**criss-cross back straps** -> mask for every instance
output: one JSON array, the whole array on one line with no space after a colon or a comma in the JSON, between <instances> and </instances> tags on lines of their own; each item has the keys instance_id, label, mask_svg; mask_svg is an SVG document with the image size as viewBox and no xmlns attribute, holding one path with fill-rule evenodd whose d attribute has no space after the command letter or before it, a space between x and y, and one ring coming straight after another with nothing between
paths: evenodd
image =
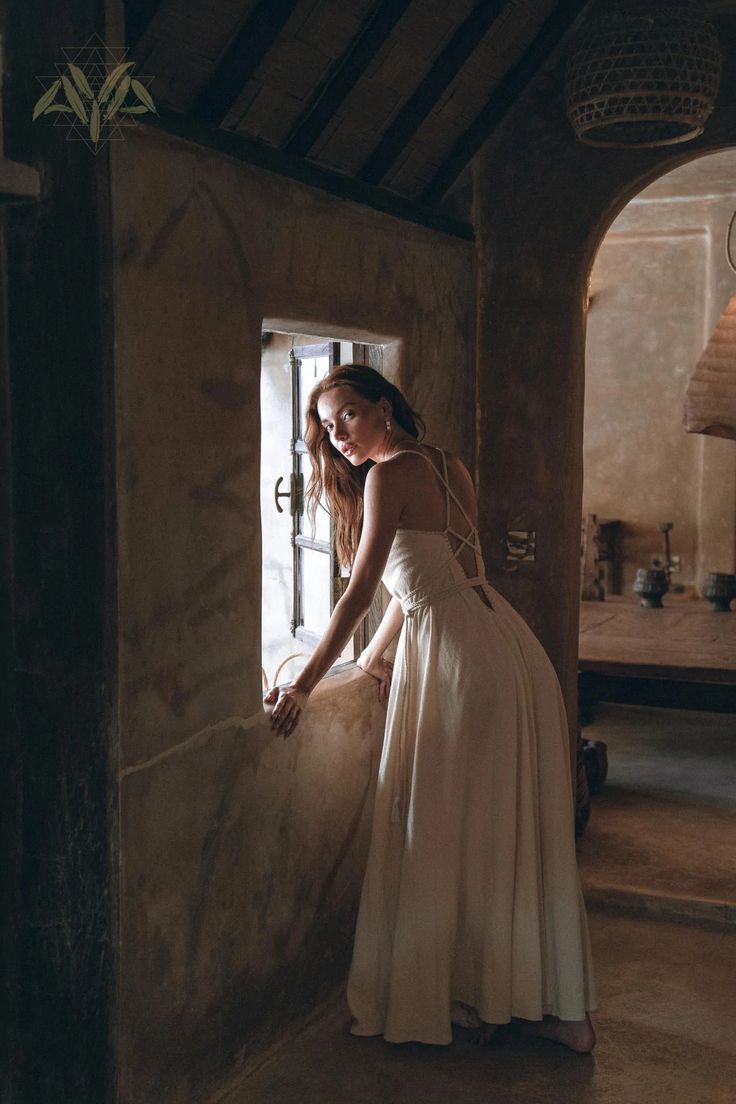
<instances>
[{"instance_id":1,"label":"criss-cross back straps","mask_svg":"<svg viewBox=\"0 0 736 1104\"><path fill-rule=\"evenodd\" d=\"M477 529L468 515L460 500L451 489L448 475L446 457L444 450L438 449L442 457L443 469L443 479L446 491L446 531L456 537L461 543L455 554L465 545L476 551L476 539ZM450 526L450 500L451 496L455 502L470 526L469 532L464 536L459 533Z\"/></svg>"},{"instance_id":2,"label":"criss-cross back straps","mask_svg":"<svg viewBox=\"0 0 736 1104\"><path fill-rule=\"evenodd\" d=\"M462 503L452 490L449 484L446 456L444 450L437 448L442 458L443 471L441 474L427 455L417 450L402 450L392 455L397 456L402 453L407 453L419 456L429 463L434 472L443 483L446 493L446 524L444 532L453 535L460 543L454 551L455 557L466 544L477 554L477 528L473 523ZM450 524L450 497L454 500L470 527L469 532L464 536L452 528Z\"/></svg>"}]
</instances>

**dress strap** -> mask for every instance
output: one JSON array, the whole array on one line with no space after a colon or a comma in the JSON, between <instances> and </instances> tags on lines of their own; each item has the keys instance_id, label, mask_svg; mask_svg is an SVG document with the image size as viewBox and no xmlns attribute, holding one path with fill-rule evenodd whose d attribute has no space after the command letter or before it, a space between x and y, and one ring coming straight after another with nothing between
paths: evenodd
<instances>
[{"instance_id":1,"label":"dress strap","mask_svg":"<svg viewBox=\"0 0 736 1104\"><path fill-rule=\"evenodd\" d=\"M440 453L442 460L443 472L441 473L427 455L417 450L404 449L392 454L392 458L405 453L419 456L431 465L435 474L443 483L446 493L446 522L445 531L450 532L458 539L464 543L470 543L469 538L477 532L477 528L473 523L463 505L450 487L448 473L446 457L444 450L436 446L430 446ZM454 500L470 527L469 533L464 537L450 528L450 497Z\"/></svg>"},{"instance_id":2,"label":"dress strap","mask_svg":"<svg viewBox=\"0 0 736 1104\"><path fill-rule=\"evenodd\" d=\"M477 526L473 523L462 503L450 487L446 456L445 451L437 446L429 446L439 452L442 460L442 473L425 453L412 449L398 450L393 456L408 453L422 457L432 468L434 473L443 483L446 493L446 525L443 532L454 537L459 542L452 552L452 558L456 558L464 547L470 548L474 554L476 573L474 577L467 579L460 585L477 588L485 583L485 569L483 563ZM454 500L469 526L468 532L464 535L453 529L450 524L451 518L450 498ZM404 608L405 614L419 607L415 602L410 609ZM455 586L449 591L455 593Z\"/></svg>"},{"instance_id":3,"label":"dress strap","mask_svg":"<svg viewBox=\"0 0 736 1104\"><path fill-rule=\"evenodd\" d=\"M443 473L443 478L445 486L446 496L446 525L445 527L448 532L450 531L450 515L451 511L449 479L448 474L446 456L444 450L439 447L439 451L442 459Z\"/></svg>"},{"instance_id":4,"label":"dress strap","mask_svg":"<svg viewBox=\"0 0 736 1104\"><path fill-rule=\"evenodd\" d=\"M403 449L405 450L399 450L391 455L390 459L403 454L409 454L421 457L431 465L439 477L439 473L436 467L426 454L425 454L416 450Z\"/></svg>"},{"instance_id":5,"label":"dress strap","mask_svg":"<svg viewBox=\"0 0 736 1104\"><path fill-rule=\"evenodd\" d=\"M427 462L432 468L435 475L444 483L446 490L449 490L447 483L431 459L425 454L416 450L403 449L391 455L391 459L398 455L407 454L418 456ZM449 525L449 499L448 504L447 524Z\"/></svg>"},{"instance_id":6,"label":"dress strap","mask_svg":"<svg viewBox=\"0 0 736 1104\"><path fill-rule=\"evenodd\" d=\"M442 457L444 476L444 481L447 494L447 529L450 530L450 497L455 502L470 527L470 532L468 536L477 531L477 528L472 521L460 500L450 487L447 468L446 458L444 450L438 449ZM454 533L460 540L464 539L460 534Z\"/></svg>"}]
</instances>

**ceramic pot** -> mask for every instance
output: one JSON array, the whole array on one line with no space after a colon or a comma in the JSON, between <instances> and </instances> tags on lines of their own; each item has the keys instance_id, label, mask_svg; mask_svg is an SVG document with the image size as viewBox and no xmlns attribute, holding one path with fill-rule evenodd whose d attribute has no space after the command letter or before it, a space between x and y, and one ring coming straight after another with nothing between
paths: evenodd
<instances>
[{"instance_id":1,"label":"ceramic pot","mask_svg":"<svg viewBox=\"0 0 736 1104\"><path fill-rule=\"evenodd\" d=\"M589 794L595 795L601 792L607 778L608 770L607 744L603 741L593 740L585 740L583 744L583 760L588 782Z\"/></svg>"},{"instance_id":2,"label":"ceramic pot","mask_svg":"<svg viewBox=\"0 0 736 1104\"><path fill-rule=\"evenodd\" d=\"M703 596L708 599L711 609L716 612L729 612L732 599L736 596L736 575L725 573L708 573L705 577L702 589Z\"/></svg>"},{"instance_id":3,"label":"ceramic pot","mask_svg":"<svg viewBox=\"0 0 736 1104\"><path fill-rule=\"evenodd\" d=\"M666 571L659 569L652 569L638 568L633 588L640 598L640 605L645 608L662 608L662 596L669 588Z\"/></svg>"}]
</instances>

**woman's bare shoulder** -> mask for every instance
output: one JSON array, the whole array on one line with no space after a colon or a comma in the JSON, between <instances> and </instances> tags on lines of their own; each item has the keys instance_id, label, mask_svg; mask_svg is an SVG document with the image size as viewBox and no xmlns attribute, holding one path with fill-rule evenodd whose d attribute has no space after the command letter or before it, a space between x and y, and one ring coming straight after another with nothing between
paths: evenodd
<instances>
[{"instance_id":1,"label":"woman's bare shoulder","mask_svg":"<svg viewBox=\"0 0 736 1104\"><path fill-rule=\"evenodd\" d=\"M448 471L452 471L473 483L472 476L467 466L461 457L447 449L443 449L446 459L448 467Z\"/></svg>"},{"instance_id":2,"label":"woman's bare shoulder","mask_svg":"<svg viewBox=\"0 0 736 1104\"><path fill-rule=\"evenodd\" d=\"M403 479L409 471L419 470L411 455L416 452L429 460L441 473L442 465L440 454L444 453L449 473L453 473L457 476L468 481L472 484L472 478L467 467L461 457L448 450L423 441L416 447L401 450L387 460L375 466L384 469L385 476Z\"/></svg>"}]
</instances>

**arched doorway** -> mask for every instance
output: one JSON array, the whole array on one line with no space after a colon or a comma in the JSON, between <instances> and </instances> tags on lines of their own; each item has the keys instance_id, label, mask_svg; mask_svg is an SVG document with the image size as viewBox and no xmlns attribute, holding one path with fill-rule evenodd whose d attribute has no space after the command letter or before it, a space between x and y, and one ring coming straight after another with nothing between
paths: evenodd
<instances>
[{"instance_id":1,"label":"arched doorway","mask_svg":"<svg viewBox=\"0 0 736 1104\"><path fill-rule=\"evenodd\" d=\"M693 161L659 178L630 202L612 224L601 245L592 269L587 317L583 513L619 520L616 558L601 565L609 593L630 594L636 570L663 560L665 540L658 526L671 522L672 584L691 596L707 571L733 572L736 522L736 449L718 438L684 432L682 415L685 389L695 364L736 286L736 279L726 263L724 239L736 201L736 151L726 151Z\"/></svg>"},{"instance_id":2,"label":"arched doorway","mask_svg":"<svg viewBox=\"0 0 736 1104\"><path fill-rule=\"evenodd\" d=\"M607 743L610 766L608 784L594 804L593 818L581 846L581 864L589 900L627 902L688 919L715 920L731 904L730 854L736 842L732 829L734 802L727 779L732 775L736 698L736 619L711 611L701 592L707 571L733 572L736 560L736 447L733 441L686 433L683 423L684 392L693 369L735 288L736 281L725 260L724 239L736 201L736 151L728 150L694 160L660 177L637 195L614 220L599 249L592 269L588 309L582 503L589 538L596 532L607 560L596 565L592 577L605 596L590 588L590 561L584 565L580 644L581 690L586 736ZM632 589L636 570L655 566L672 571L663 609L642 609ZM668 554L661 529L672 524Z\"/></svg>"},{"instance_id":3,"label":"arched doorway","mask_svg":"<svg viewBox=\"0 0 736 1104\"><path fill-rule=\"evenodd\" d=\"M613 220L632 198L664 174L704 155L736 147L736 117L731 106L736 99L736 18L727 14L717 20L724 60L720 99L701 137L687 144L640 150L598 150L577 143L564 112L564 54L541 74L533 89L510 113L475 161L475 203L478 244L477 471L481 500L480 528L490 575L499 588L531 624L555 663L566 698L573 749L576 737L580 548L585 370L585 307L589 275L600 245ZM536 560L513 571L508 570L503 536L509 529L536 531Z\"/></svg>"}]
</instances>

